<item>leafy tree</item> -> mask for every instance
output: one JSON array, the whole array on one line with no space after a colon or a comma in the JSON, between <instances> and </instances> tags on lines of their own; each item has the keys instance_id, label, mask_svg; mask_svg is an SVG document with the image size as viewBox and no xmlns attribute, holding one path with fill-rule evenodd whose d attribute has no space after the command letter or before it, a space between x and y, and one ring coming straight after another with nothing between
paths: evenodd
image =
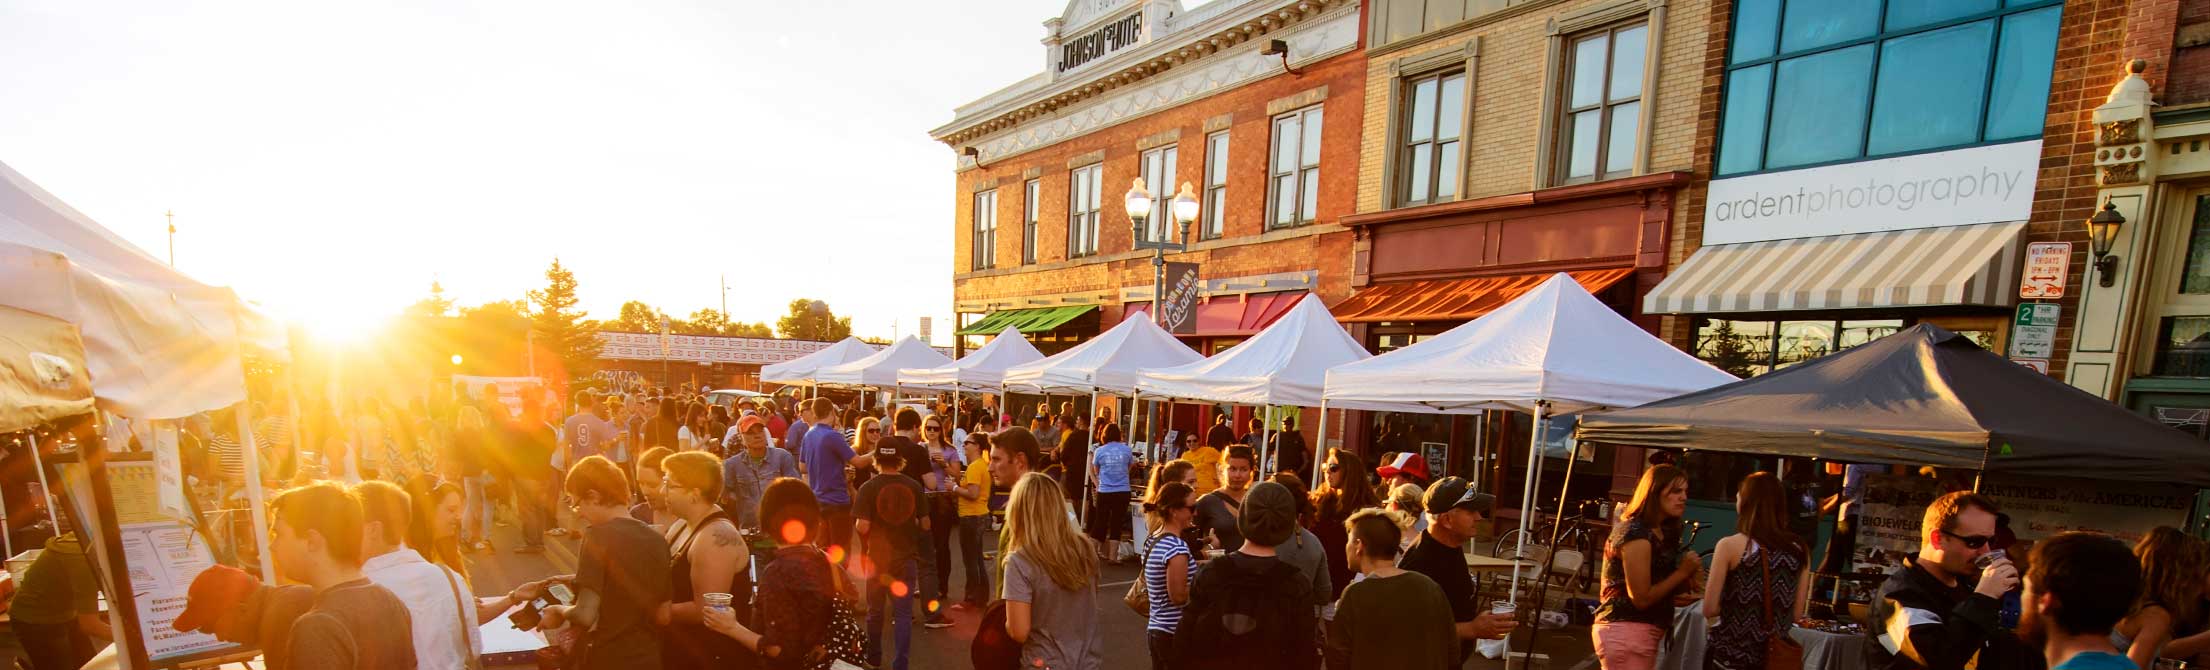
<instances>
[{"instance_id":1,"label":"leafy tree","mask_svg":"<svg viewBox=\"0 0 2210 670\"><path fill-rule=\"evenodd\" d=\"M404 312L405 316L420 317L437 317L446 316L454 305L453 301L444 296L444 291L439 283L433 279L430 289L429 295L406 308Z\"/></svg>"},{"instance_id":2,"label":"leafy tree","mask_svg":"<svg viewBox=\"0 0 2210 670\"><path fill-rule=\"evenodd\" d=\"M464 319L513 319L526 320L530 318L531 308L528 300L516 299L517 300L495 301L472 307L461 307L458 315Z\"/></svg>"},{"instance_id":3,"label":"leafy tree","mask_svg":"<svg viewBox=\"0 0 2210 670\"><path fill-rule=\"evenodd\" d=\"M775 338L775 332L769 325L763 322L731 322L724 334L731 337Z\"/></svg>"},{"instance_id":4,"label":"leafy tree","mask_svg":"<svg viewBox=\"0 0 2210 670\"><path fill-rule=\"evenodd\" d=\"M849 317L837 317L825 302L802 298L798 298L789 303L789 313L777 321L776 330L783 338L820 341L839 341L851 335L851 322Z\"/></svg>"},{"instance_id":5,"label":"leafy tree","mask_svg":"<svg viewBox=\"0 0 2210 670\"><path fill-rule=\"evenodd\" d=\"M583 313L577 309L576 280L573 273L562 265L556 257L545 272L547 286L528 292L528 301L534 308L529 317L539 345L554 353L566 367L569 378L578 379L587 376L595 370L602 345L596 333L583 322Z\"/></svg>"},{"instance_id":6,"label":"leafy tree","mask_svg":"<svg viewBox=\"0 0 2210 670\"><path fill-rule=\"evenodd\" d=\"M669 320L670 331L681 332L685 329L672 321L666 313L641 301L633 300L621 304L616 319L602 324L609 329L645 333L659 333L664 319Z\"/></svg>"},{"instance_id":7,"label":"leafy tree","mask_svg":"<svg viewBox=\"0 0 2210 670\"><path fill-rule=\"evenodd\" d=\"M774 338L773 330L763 323L752 323L729 321L725 313L714 309L699 309L690 314L688 318L670 322L673 332L684 334L709 335L731 337L745 337Z\"/></svg>"}]
</instances>

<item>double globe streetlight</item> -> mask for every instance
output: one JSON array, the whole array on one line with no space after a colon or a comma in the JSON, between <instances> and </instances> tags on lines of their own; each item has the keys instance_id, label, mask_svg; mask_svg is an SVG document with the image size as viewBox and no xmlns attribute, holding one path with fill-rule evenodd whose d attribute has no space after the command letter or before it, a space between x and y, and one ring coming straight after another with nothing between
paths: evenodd
<instances>
[{"instance_id":1,"label":"double globe streetlight","mask_svg":"<svg viewBox=\"0 0 2210 670\"><path fill-rule=\"evenodd\" d=\"M1153 239L1147 227L1154 196L1147 190L1143 180L1139 178L1133 181L1132 187L1125 195L1125 208L1132 227L1133 248L1154 250L1153 261L1155 279L1151 311L1156 324L1165 327L1164 255L1169 252L1187 252L1190 228L1199 215L1200 204L1189 182L1183 182L1178 193L1171 201L1171 212L1178 225L1178 236L1171 240L1165 238L1167 232L1162 230L1159 239Z\"/></svg>"}]
</instances>

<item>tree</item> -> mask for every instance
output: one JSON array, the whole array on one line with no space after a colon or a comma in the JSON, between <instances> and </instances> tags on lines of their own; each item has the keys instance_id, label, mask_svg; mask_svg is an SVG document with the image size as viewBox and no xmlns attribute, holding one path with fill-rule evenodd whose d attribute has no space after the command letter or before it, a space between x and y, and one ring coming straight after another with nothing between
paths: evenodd
<instances>
[{"instance_id":1,"label":"tree","mask_svg":"<svg viewBox=\"0 0 2210 670\"><path fill-rule=\"evenodd\" d=\"M1703 345L1702 359L1738 378L1747 378L1755 375L1766 357L1753 347L1748 337L1735 331L1731 321L1721 320L1713 329Z\"/></svg>"},{"instance_id":2,"label":"tree","mask_svg":"<svg viewBox=\"0 0 2210 670\"><path fill-rule=\"evenodd\" d=\"M660 333L663 320L667 320L671 331L684 331L666 313L641 301L632 300L621 304L616 320L603 324L613 330L647 333Z\"/></svg>"},{"instance_id":3,"label":"tree","mask_svg":"<svg viewBox=\"0 0 2210 670\"><path fill-rule=\"evenodd\" d=\"M540 347L555 354L566 367L569 379L581 379L595 370L602 343L595 332L582 324L583 313L577 310L576 281L573 273L562 266L557 256L545 272L547 284L543 289L529 291L528 299L534 310L530 315L531 326Z\"/></svg>"},{"instance_id":4,"label":"tree","mask_svg":"<svg viewBox=\"0 0 2210 670\"><path fill-rule=\"evenodd\" d=\"M495 301L472 307L461 307L458 315L464 319L499 319L510 318L520 320L530 319L530 304L528 300L516 299L517 300Z\"/></svg>"},{"instance_id":5,"label":"tree","mask_svg":"<svg viewBox=\"0 0 2210 670\"><path fill-rule=\"evenodd\" d=\"M731 322L724 334L731 337L775 338L775 332L769 325L763 322Z\"/></svg>"},{"instance_id":6,"label":"tree","mask_svg":"<svg viewBox=\"0 0 2210 670\"><path fill-rule=\"evenodd\" d=\"M825 302L798 297L789 304L789 313L777 321L776 330L783 338L822 341L839 341L851 335L851 322L849 317L836 317Z\"/></svg>"},{"instance_id":7,"label":"tree","mask_svg":"<svg viewBox=\"0 0 2210 670\"><path fill-rule=\"evenodd\" d=\"M442 287L437 281L433 280L429 295L406 308L404 313L408 316L419 317L438 317L445 316L454 306L453 301L445 297Z\"/></svg>"},{"instance_id":8,"label":"tree","mask_svg":"<svg viewBox=\"0 0 2210 670\"><path fill-rule=\"evenodd\" d=\"M675 332L681 334L712 335L716 336L770 338L774 337L773 330L763 323L750 323L729 321L725 313L712 309L699 309L690 314L689 318L671 321L671 329Z\"/></svg>"}]
</instances>

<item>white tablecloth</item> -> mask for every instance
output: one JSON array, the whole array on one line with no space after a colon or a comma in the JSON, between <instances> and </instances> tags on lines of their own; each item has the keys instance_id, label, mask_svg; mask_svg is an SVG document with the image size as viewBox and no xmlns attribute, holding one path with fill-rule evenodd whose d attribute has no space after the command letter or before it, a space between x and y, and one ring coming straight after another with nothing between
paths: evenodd
<instances>
[{"instance_id":1,"label":"white tablecloth","mask_svg":"<svg viewBox=\"0 0 2210 670\"><path fill-rule=\"evenodd\" d=\"M1655 665L1655 670L1702 670L1708 644L1708 628L1700 602L1676 609L1672 627L1661 646ZM1804 670L1867 670L1866 650L1867 638L1861 634L1839 634L1792 626L1789 637L1803 646Z\"/></svg>"}]
</instances>

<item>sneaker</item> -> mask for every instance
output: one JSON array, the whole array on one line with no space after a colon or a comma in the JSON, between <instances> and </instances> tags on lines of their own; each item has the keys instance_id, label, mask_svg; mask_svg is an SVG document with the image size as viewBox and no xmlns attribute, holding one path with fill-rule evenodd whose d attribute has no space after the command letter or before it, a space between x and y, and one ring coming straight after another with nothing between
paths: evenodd
<instances>
[{"instance_id":1,"label":"sneaker","mask_svg":"<svg viewBox=\"0 0 2210 670\"><path fill-rule=\"evenodd\" d=\"M948 618L940 612L931 614L923 622L924 627L930 629L940 629L952 627L955 624Z\"/></svg>"},{"instance_id":2,"label":"sneaker","mask_svg":"<svg viewBox=\"0 0 2210 670\"><path fill-rule=\"evenodd\" d=\"M546 531L545 534L556 537L566 537L569 533L567 529L563 527L556 527Z\"/></svg>"},{"instance_id":3,"label":"sneaker","mask_svg":"<svg viewBox=\"0 0 2210 670\"><path fill-rule=\"evenodd\" d=\"M473 545L474 551L481 553L487 553L493 551L492 545L487 541L479 541Z\"/></svg>"}]
</instances>

